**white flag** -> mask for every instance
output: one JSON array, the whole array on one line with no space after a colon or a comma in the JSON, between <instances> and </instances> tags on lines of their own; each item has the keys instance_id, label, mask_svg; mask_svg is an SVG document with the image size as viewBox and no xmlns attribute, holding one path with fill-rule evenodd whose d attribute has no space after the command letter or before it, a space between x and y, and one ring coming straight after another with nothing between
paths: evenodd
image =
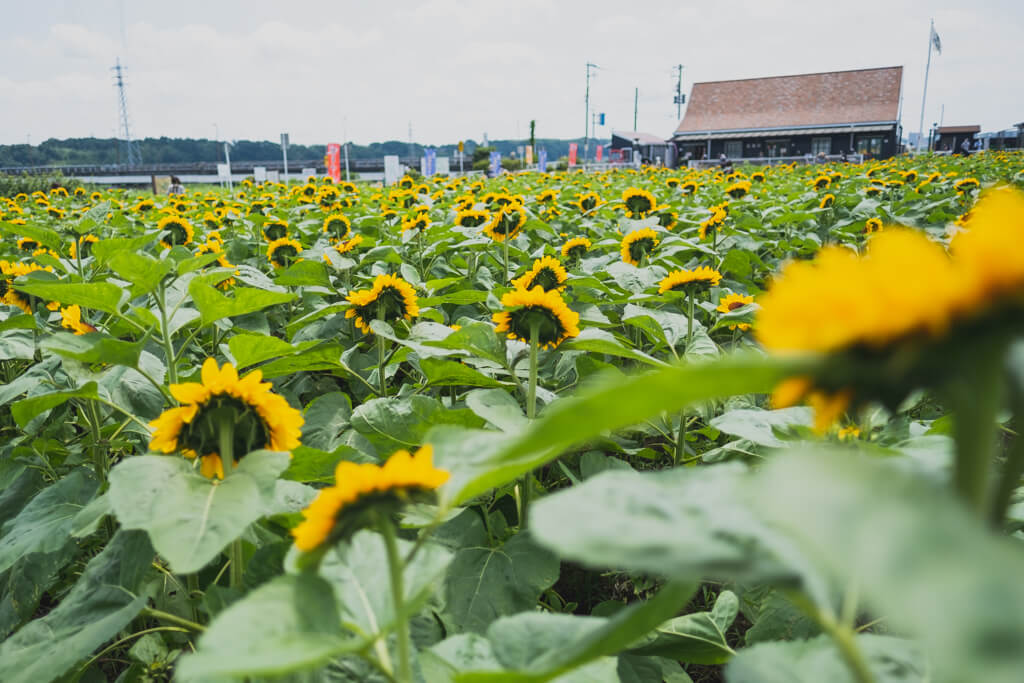
<instances>
[{"instance_id":1,"label":"white flag","mask_svg":"<svg viewBox=\"0 0 1024 683\"><path fill-rule=\"evenodd\" d=\"M941 54L942 48L940 37L932 26L931 33L931 37L932 43L937 53Z\"/></svg>"}]
</instances>

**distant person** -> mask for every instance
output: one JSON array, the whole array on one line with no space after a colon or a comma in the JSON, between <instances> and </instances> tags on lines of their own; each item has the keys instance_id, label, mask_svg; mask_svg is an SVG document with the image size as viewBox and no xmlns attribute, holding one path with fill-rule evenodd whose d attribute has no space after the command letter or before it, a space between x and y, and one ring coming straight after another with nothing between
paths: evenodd
<instances>
[{"instance_id":1,"label":"distant person","mask_svg":"<svg viewBox=\"0 0 1024 683\"><path fill-rule=\"evenodd\" d=\"M970 138L965 138L962 142L960 146L963 155L968 156L970 152Z\"/></svg>"},{"instance_id":2,"label":"distant person","mask_svg":"<svg viewBox=\"0 0 1024 683\"><path fill-rule=\"evenodd\" d=\"M840 162L843 163L847 163L848 161L848 156L845 150L841 150L840 153Z\"/></svg>"},{"instance_id":3,"label":"distant person","mask_svg":"<svg viewBox=\"0 0 1024 683\"><path fill-rule=\"evenodd\" d=\"M819 151L815 159L817 164L826 164L826 156L823 151Z\"/></svg>"},{"instance_id":4,"label":"distant person","mask_svg":"<svg viewBox=\"0 0 1024 683\"><path fill-rule=\"evenodd\" d=\"M172 176L170 185L169 185L167 194L170 196L177 195L184 195L186 191L180 180L177 176Z\"/></svg>"},{"instance_id":5,"label":"distant person","mask_svg":"<svg viewBox=\"0 0 1024 683\"><path fill-rule=\"evenodd\" d=\"M731 171L733 167L732 161L727 157L725 153L721 153L719 158L719 162L720 168L724 171Z\"/></svg>"},{"instance_id":6,"label":"distant person","mask_svg":"<svg viewBox=\"0 0 1024 683\"><path fill-rule=\"evenodd\" d=\"M980 151L981 149L981 140L976 138L973 142L972 147L972 151Z\"/></svg>"}]
</instances>

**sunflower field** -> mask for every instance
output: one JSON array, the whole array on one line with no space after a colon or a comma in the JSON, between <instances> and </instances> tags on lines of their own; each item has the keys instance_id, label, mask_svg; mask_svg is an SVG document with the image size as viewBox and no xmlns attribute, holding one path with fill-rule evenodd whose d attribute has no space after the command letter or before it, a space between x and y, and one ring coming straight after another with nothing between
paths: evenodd
<instances>
[{"instance_id":1,"label":"sunflower field","mask_svg":"<svg viewBox=\"0 0 1024 683\"><path fill-rule=\"evenodd\" d=\"M858 165L512 174L493 179L405 177L393 187L310 178L305 184L253 184L168 197L71 187L0 197L0 682L66 681L668 682L889 683L977 681L1019 683L1024 671L1024 378L1024 154L987 152L965 157L920 156Z\"/></svg>"}]
</instances>

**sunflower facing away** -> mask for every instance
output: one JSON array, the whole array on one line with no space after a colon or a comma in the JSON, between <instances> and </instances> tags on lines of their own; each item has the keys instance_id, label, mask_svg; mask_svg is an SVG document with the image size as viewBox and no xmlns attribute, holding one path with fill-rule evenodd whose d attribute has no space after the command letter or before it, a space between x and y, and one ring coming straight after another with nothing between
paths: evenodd
<instances>
[{"instance_id":1,"label":"sunflower facing away","mask_svg":"<svg viewBox=\"0 0 1024 683\"><path fill-rule=\"evenodd\" d=\"M382 274L376 277L371 288L351 292L346 298L353 306L346 311L346 318L354 318L355 326L366 334L372 333L369 323L376 319L390 320L401 319L410 320L420 313L415 292L412 286L398 275Z\"/></svg>"},{"instance_id":2,"label":"sunflower facing away","mask_svg":"<svg viewBox=\"0 0 1024 683\"><path fill-rule=\"evenodd\" d=\"M722 278L721 273L707 266L701 266L692 270L676 270L668 274L659 284L659 294L671 291L689 291L718 285Z\"/></svg>"},{"instance_id":3,"label":"sunflower facing away","mask_svg":"<svg viewBox=\"0 0 1024 683\"><path fill-rule=\"evenodd\" d=\"M302 246L298 241L284 237L271 241L267 248L267 259L272 264L275 269L286 267L300 260L299 255L302 251Z\"/></svg>"},{"instance_id":4,"label":"sunflower facing away","mask_svg":"<svg viewBox=\"0 0 1024 683\"><path fill-rule=\"evenodd\" d=\"M557 259L550 256L545 256L540 259L535 260L530 270L520 277L512 280L512 285L517 288L529 290L536 286L540 286L545 291L557 290L562 291L569 276Z\"/></svg>"},{"instance_id":5,"label":"sunflower facing away","mask_svg":"<svg viewBox=\"0 0 1024 683\"><path fill-rule=\"evenodd\" d=\"M513 289L502 296L501 303L507 309L491 316L497 325L496 332L505 332L509 339L516 339L528 343L531 339L531 327L536 325L538 333L538 345L542 348L555 348L565 339L578 336L579 315L568 308L558 291L554 290L546 292L538 285L531 290Z\"/></svg>"},{"instance_id":6,"label":"sunflower facing away","mask_svg":"<svg viewBox=\"0 0 1024 683\"><path fill-rule=\"evenodd\" d=\"M157 226L160 236L160 244L166 248L169 249L177 245L187 245L192 243L194 239L194 229L189 221L177 215L167 216L160 220Z\"/></svg>"},{"instance_id":7,"label":"sunflower facing away","mask_svg":"<svg viewBox=\"0 0 1024 683\"><path fill-rule=\"evenodd\" d=\"M201 474L208 477L224 478L225 469L219 454L221 429L227 424L233 425L232 451L236 462L253 450L264 449L289 452L300 445L301 427L305 423L301 413L290 406L282 396L273 393L271 383L262 382L262 372L256 369L240 379L233 365L226 362L220 369L214 358L208 358L202 366L201 382L171 384L170 393L182 406L166 410L149 425L155 429L150 442L150 449L164 453L180 452L187 458L201 457Z\"/></svg>"},{"instance_id":8,"label":"sunflower facing away","mask_svg":"<svg viewBox=\"0 0 1024 683\"><path fill-rule=\"evenodd\" d=\"M328 544L347 539L358 530L373 523L372 514L394 514L404 503L430 499L430 494L449 479L449 472L433 467L433 451L431 445L424 445L414 454L401 450L392 455L382 466L370 463L358 464L344 460L337 465L335 473L336 485L321 489L317 496L302 513L304 520L291 530L297 549L306 552L314 551Z\"/></svg>"},{"instance_id":9,"label":"sunflower facing away","mask_svg":"<svg viewBox=\"0 0 1024 683\"><path fill-rule=\"evenodd\" d=\"M650 254L659 243L659 240L654 230L649 228L632 231L622 239L620 251L622 259L625 262L635 266L639 266L641 261L645 256Z\"/></svg>"}]
</instances>

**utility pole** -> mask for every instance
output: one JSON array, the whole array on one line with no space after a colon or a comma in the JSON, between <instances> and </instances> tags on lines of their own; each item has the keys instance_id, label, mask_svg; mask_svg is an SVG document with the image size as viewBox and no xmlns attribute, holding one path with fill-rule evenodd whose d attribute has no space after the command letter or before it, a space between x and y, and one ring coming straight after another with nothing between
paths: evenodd
<instances>
[{"instance_id":1,"label":"utility pole","mask_svg":"<svg viewBox=\"0 0 1024 683\"><path fill-rule=\"evenodd\" d=\"M638 114L638 87L636 87L634 95L634 110L633 129L634 131L638 130L637 126Z\"/></svg>"},{"instance_id":2,"label":"utility pole","mask_svg":"<svg viewBox=\"0 0 1024 683\"><path fill-rule=\"evenodd\" d=\"M681 89L682 73L685 65L680 64L676 66L677 74L677 84L675 100L677 107L677 121L681 119L681 106L683 102L683 98Z\"/></svg>"},{"instance_id":3,"label":"utility pole","mask_svg":"<svg viewBox=\"0 0 1024 683\"><path fill-rule=\"evenodd\" d=\"M601 68L595 64L588 62L586 64L586 79L585 102L585 139L583 161L584 167L588 158L589 147L590 129L589 96L589 83L591 76L591 69Z\"/></svg>"},{"instance_id":4,"label":"utility pole","mask_svg":"<svg viewBox=\"0 0 1024 683\"><path fill-rule=\"evenodd\" d=\"M409 149L409 159L411 165L414 159L413 142L413 133L412 124L410 120L408 127Z\"/></svg>"},{"instance_id":5,"label":"utility pole","mask_svg":"<svg viewBox=\"0 0 1024 683\"><path fill-rule=\"evenodd\" d=\"M130 166L135 166L141 164L141 155L137 143L133 142L131 135L126 96L126 88L123 76L123 69L118 57L112 70L115 74L115 86L118 90L120 121L120 133L123 137L121 144L124 154L123 158L125 163Z\"/></svg>"},{"instance_id":6,"label":"utility pole","mask_svg":"<svg viewBox=\"0 0 1024 683\"><path fill-rule=\"evenodd\" d=\"M346 182L350 182L349 149L348 151L349 143L347 133L347 116L343 120L344 150L345 172Z\"/></svg>"},{"instance_id":7,"label":"utility pole","mask_svg":"<svg viewBox=\"0 0 1024 683\"><path fill-rule=\"evenodd\" d=\"M917 149L920 150L923 139L923 124L925 116L925 110L928 80L932 50L933 46L941 55L941 43L934 29L934 20L932 19L930 23L928 46L928 51L922 99Z\"/></svg>"}]
</instances>

